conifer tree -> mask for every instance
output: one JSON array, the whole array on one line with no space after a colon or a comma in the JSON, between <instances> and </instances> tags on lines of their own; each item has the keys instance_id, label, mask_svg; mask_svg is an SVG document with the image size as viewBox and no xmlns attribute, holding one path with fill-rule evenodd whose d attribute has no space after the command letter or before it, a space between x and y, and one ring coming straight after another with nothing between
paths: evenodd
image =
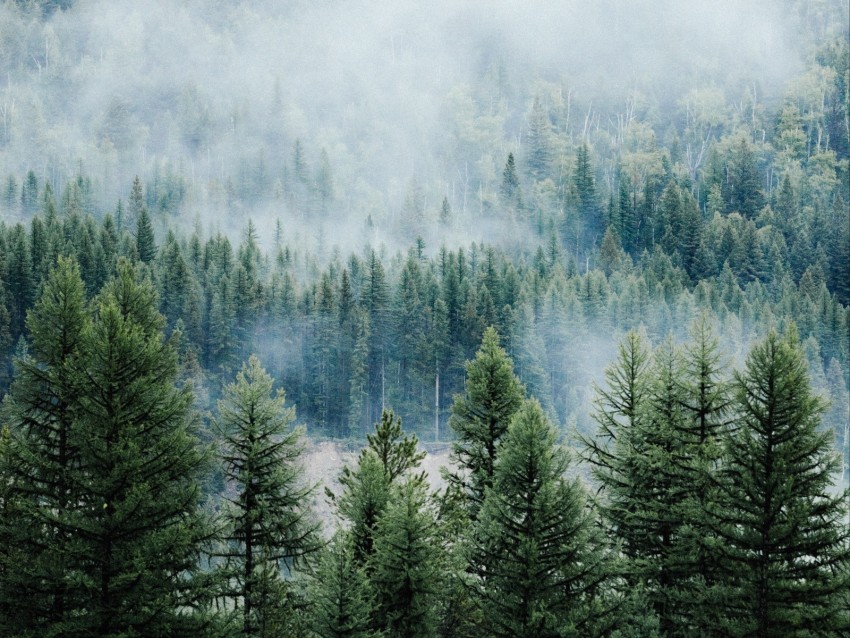
<instances>
[{"instance_id":1,"label":"conifer tree","mask_svg":"<svg viewBox=\"0 0 850 638\"><path fill-rule=\"evenodd\" d=\"M452 449L452 458L459 469L455 472L446 474L448 481L460 489L468 501L472 519L476 516L487 490L492 484L498 445L514 413L519 409L525 393L523 386L514 374L512 361L499 345L499 338L494 328L490 327L485 330L479 350L474 359L466 364L467 380L465 393L455 397L449 422L457 437Z\"/></svg>"},{"instance_id":2,"label":"conifer tree","mask_svg":"<svg viewBox=\"0 0 850 638\"><path fill-rule=\"evenodd\" d=\"M619 346L617 360L605 370L606 386L596 387L596 407L593 416L599 427L595 438L583 438L585 459L591 464L594 477L600 484L603 494L599 507L612 536L620 540L625 557L632 559L638 556L645 537L633 525L642 478L632 463L641 436L642 422L645 417L644 406L648 396L650 353L642 337L633 331L626 334Z\"/></svg>"},{"instance_id":3,"label":"conifer tree","mask_svg":"<svg viewBox=\"0 0 850 638\"><path fill-rule=\"evenodd\" d=\"M400 638L424 638L436 636L436 616L438 597L440 592L443 563L442 550L435 513L427 495L425 482L419 477L407 476L404 482L394 486L386 509L379 519L376 530L373 555L370 560L372 577L376 591L376 615L388 635Z\"/></svg>"},{"instance_id":4,"label":"conifer tree","mask_svg":"<svg viewBox=\"0 0 850 638\"><path fill-rule=\"evenodd\" d=\"M30 216L35 214L38 208L38 197L39 191L38 182L38 178L33 170L29 170L22 185L21 192L21 211L26 216Z\"/></svg>"},{"instance_id":5,"label":"conifer tree","mask_svg":"<svg viewBox=\"0 0 850 638\"><path fill-rule=\"evenodd\" d=\"M719 491L710 509L712 525L723 541L726 565L723 618L728 619L727 636L844 636L850 629L846 597L850 582L850 534L846 525L848 493L831 493L838 466L830 434L818 427L825 404L812 392L803 354L793 326L783 338L772 332L749 351L744 370L735 374L735 428L726 443Z\"/></svg>"},{"instance_id":6,"label":"conifer tree","mask_svg":"<svg viewBox=\"0 0 850 638\"><path fill-rule=\"evenodd\" d=\"M500 195L503 205L514 212L523 209L523 199L513 153L509 153L502 175L502 180L500 188Z\"/></svg>"},{"instance_id":7,"label":"conifer tree","mask_svg":"<svg viewBox=\"0 0 850 638\"><path fill-rule=\"evenodd\" d=\"M607 556L587 504L583 489L577 479L567 480L564 475L569 464L567 453L556 444L554 431L536 399L525 401L513 418L500 446L492 488L488 489L473 536L473 555L479 578L480 596L486 635L519 638L537 638L598 635L605 613L597 597L600 586L607 576Z\"/></svg>"},{"instance_id":8,"label":"conifer tree","mask_svg":"<svg viewBox=\"0 0 850 638\"><path fill-rule=\"evenodd\" d=\"M175 387L178 371L174 342L163 339L163 317L158 313L156 293L149 279L141 278L129 261L121 260L116 275L104 288L95 302L93 322L80 333L78 350L72 359L74 399L69 444L79 459L70 475L69 512L60 525L70 540L63 548L68 567L65 577L74 606L59 629L62 636L113 636L204 635L209 623L201 608L209 597L208 582L198 574L202 544L210 536L210 528L198 507L200 499L199 477L205 460L193 430L192 395L188 389Z\"/></svg>"},{"instance_id":9,"label":"conifer tree","mask_svg":"<svg viewBox=\"0 0 850 638\"><path fill-rule=\"evenodd\" d=\"M363 565L373 553L376 525L389 500L391 487L419 466L425 454L417 451L418 441L415 435L404 435L400 419L395 417L392 411L385 410L373 433L367 436L368 446L361 451L356 468L344 467L339 479L343 490L338 502L339 515L349 522L355 557ZM421 473L410 477L420 482L425 480ZM337 500L333 493L328 493L332 500Z\"/></svg>"},{"instance_id":10,"label":"conifer tree","mask_svg":"<svg viewBox=\"0 0 850 638\"><path fill-rule=\"evenodd\" d=\"M690 576L689 582L681 586L679 592L682 613L692 626L702 626L704 635L722 635L721 624L716 616L720 609L716 601L719 564L718 539L711 527L706 513L720 461L721 447L730 417L731 391L718 341L711 328L708 317L704 314L695 321L691 329L689 342L684 347L683 361L684 369L681 375L683 419L680 432L682 447L677 457L681 496L677 505L683 525L678 551L678 563Z\"/></svg>"},{"instance_id":11,"label":"conifer tree","mask_svg":"<svg viewBox=\"0 0 850 638\"><path fill-rule=\"evenodd\" d=\"M529 119L527 139L528 152L527 161L529 173L534 179L539 181L545 179L549 171L550 164L552 160L551 125L547 114L539 98L535 97Z\"/></svg>"},{"instance_id":12,"label":"conifer tree","mask_svg":"<svg viewBox=\"0 0 850 638\"><path fill-rule=\"evenodd\" d=\"M272 395L273 380L252 355L236 377L236 381L225 388L220 402L217 424L224 446L222 455L225 477L236 485L237 494L229 503L224 515L224 538L226 546L222 551L228 578L227 595L242 616L242 634L248 636L275 636L288 623L286 606L287 594L282 572L300 565L321 546L318 536L318 523L313 519L308 502L313 488L305 484L298 459L302 451L300 430L291 430L290 425L294 418L294 408L285 408L285 395L282 390Z\"/></svg>"},{"instance_id":13,"label":"conifer tree","mask_svg":"<svg viewBox=\"0 0 850 638\"><path fill-rule=\"evenodd\" d=\"M136 249L138 257L143 263L150 263L155 259L157 250L155 242L153 227L146 207L142 207L141 211L138 217L135 240L136 240Z\"/></svg>"},{"instance_id":14,"label":"conifer tree","mask_svg":"<svg viewBox=\"0 0 850 638\"><path fill-rule=\"evenodd\" d=\"M345 531L338 531L330 543L321 552L309 592L311 607L311 628L314 634L323 638L377 638L380 634L371 628L371 621L375 603L373 587L367 576L365 568L356 561L350 537Z\"/></svg>"},{"instance_id":15,"label":"conifer tree","mask_svg":"<svg viewBox=\"0 0 850 638\"><path fill-rule=\"evenodd\" d=\"M66 555L69 538L63 526L72 506L71 473L79 464L78 454L71 443L74 412L74 378L70 364L71 357L76 353L82 333L88 323L83 286L78 266L72 259L61 257L56 268L49 273L39 300L28 315L27 325L31 339L28 355L17 361L15 381L3 408L4 420L14 427L1 481L6 487L6 511L0 523L0 539L5 551L0 554L0 606L8 615L0 625L5 636L27 631L48 633L61 624L73 607L65 584L68 570Z\"/></svg>"}]
</instances>

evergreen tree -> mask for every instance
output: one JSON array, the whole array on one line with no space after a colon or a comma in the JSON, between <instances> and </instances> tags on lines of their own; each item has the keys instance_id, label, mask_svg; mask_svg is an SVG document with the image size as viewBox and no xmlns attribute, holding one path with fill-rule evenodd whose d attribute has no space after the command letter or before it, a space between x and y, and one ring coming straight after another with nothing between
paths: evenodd
<instances>
[{"instance_id":1,"label":"evergreen tree","mask_svg":"<svg viewBox=\"0 0 850 638\"><path fill-rule=\"evenodd\" d=\"M14 175L10 174L7 179L4 187L3 196L3 203L6 214L11 217L16 215L18 207L18 188L17 181Z\"/></svg>"},{"instance_id":2,"label":"evergreen tree","mask_svg":"<svg viewBox=\"0 0 850 638\"><path fill-rule=\"evenodd\" d=\"M287 594L282 572L298 566L320 547L318 524L313 518L308 505L312 489L304 483L303 472L298 463L302 448L299 431L289 429L294 417L294 408L285 408L285 395L282 390L272 395L273 381L254 355L236 376L236 381L225 388L219 404L218 428L224 447L222 454L225 478L235 484L237 492L224 514L224 539L227 546L222 550L228 582L227 594L242 617L242 634L248 636L276 636L288 622Z\"/></svg>"},{"instance_id":3,"label":"evergreen tree","mask_svg":"<svg viewBox=\"0 0 850 638\"><path fill-rule=\"evenodd\" d=\"M502 180L500 188L500 195L503 206L514 212L523 209L523 199L513 153L509 153L502 175Z\"/></svg>"},{"instance_id":4,"label":"evergreen tree","mask_svg":"<svg viewBox=\"0 0 850 638\"><path fill-rule=\"evenodd\" d=\"M373 433L367 436L368 445L359 454L357 468L344 467L339 479L343 489L338 501L338 511L341 517L349 522L355 558L361 565L373 554L376 525L389 500L391 487L404 476L409 474L418 467L425 455L417 450L418 441L415 435L404 436L400 420L390 411L385 410ZM411 477L424 482L422 473ZM334 494L327 492L332 500L336 500Z\"/></svg>"},{"instance_id":5,"label":"evergreen tree","mask_svg":"<svg viewBox=\"0 0 850 638\"><path fill-rule=\"evenodd\" d=\"M528 150L527 157L527 164L530 175L536 180L540 181L547 177L552 159L551 126L548 116L539 98L535 97L529 119L527 139ZM509 155L509 161L513 157Z\"/></svg>"},{"instance_id":6,"label":"evergreen tree","mask_svg":"<svg viewBox=\"0 0 850 638\"><path fill-rule=\"evenodd\" d=\"M565 451L555 444L555 433L536 400L526 400L513 418L500 446L492 490L488 489L474 534L473 553L480 580L481 599L486 635L522 638L599 635L605 631L598 626L606 612L598 606L597 593L606 576L606 553L595 530L592 514L587 507L585 494L578 480L569 481L564 476L570 461Z\"/></svg>"},{"instance_id":7,"label":"evergreen tree","mask_svg":"<svg viewBox=\"0 0 850 638\"><path fill-rule=\"evenodd\" d=\"M157 250L155 242L153 227L146 207L143 206L137 220L136 236L135 236L137 256L143 263L150 263L155 259Z\"/></svg>"},{"instance_id":8,"label":"evergreen tree","mask_svg":"<svg viewBox=\"0 0 850 638\"><path fill-rule=\"evenodd\" d=\"M605 369L606 386L596 388L596 408L592 416L599 426L595 438L583 438L585 459L591 464L594 477L600 484L603 494L599 507L611 535L622 543L622 549L627 559L633 560L639 556L645 540L643 533L634 524L640 494L642 477L633 462L639 445L649 388L650 353L643 339L636 332L628 332L619 346L617 361Z\"/></svg>"},{"instance_id":9,"label":"evergreen tree","mask_svg":"<svg viewBox=\"0 0 850 638\"><path fill-rule=\"evenodd\" d=\"M579 210L581 216L592 237L596 233L601 233L602 229L600 205L598 201L593 167L590 160L589 150L586 144L582 144L576 151L576 166L573 178L573 185L578 198Z\"/></svg>"},{"instance_id":10,"label":"evergreen tree","mask_svg":"<svg viewBox=\"0 0 850 638\"><path fill-rule=\"evenodd\" d=\"M381 634L371 629L371 620L375 603L373 587L363 566L357 563L349 535L343 531L338 531L320 555L309 593L311 604L311 628L314 634L323 638L377 638Z\"/></svg>"},{"instance_id":11,"label":"evergreen tree","mask_svg":"<svg viewBox=\"0 0 850 638\"><path fill-rule=\"evenodd\" d=\"M385 370L388 348L390 324L388 286L382 262L375 252L371 250L365 287L362 300L363 305L368 314L368 356L367 363L368 385L368 398L367 411L369 422L376 422L380 417L385 405Z\"/></svg>"},{"instance_id":12,"label":"evergreen tree","mask_svg":"<svg viewBox=\"0 0 850 638\"><path fill-rule=\"evenodd\" d=\"M764 196L761 188L760 179L755 157L746 139L742 138L735 148L727 172L728 178L724 185L724 197L727 203L729 212L738 212L745 218L754 219L764 205Z\"/></svg>"},{"instance_id":13,"label":"evergreen tree","mask_svg":"<svg viewBox=\"0 0 850 638\"><path fill-rule=\"evenodd\" d=\"M388 635L400 638L424 638L436 636L436 614L438 597L442 587L441 582L443 563L442 548L434 511L427 495L425 482L419 477L408 476L405 481L393 488L387 508L378 520L371 563L371 577L376 589L376 615Z\"/></svg>"},{"instance_id":14,"label":"evergreen tree","mask_svg":"<svg viewBox=\"0 0 850 638\"><path fill-rule=\"evenodd\" d=\"M506 431L511 418L520 406L525 394L523 386L514 374L512 361L500 346L497 332L491 327L486 330L476 357L466 365L467 378L465 394L455 396L449 423L457 438L452 447L452 459L459 471L447 474L448 481L460 489L467 500L471 515L474 519L484 499L487 488L492 487L495 464L499 442Z\"/></svg>"},{"instance_id":15,"label":"evergreen tree","mask_svg":"<svg viewBox=\"0 0 850 638\"><path fill-rule=\"evenodd\" d=\"M39 300L28 315L27 324L31 338L29 354L17 361L15 381L3 407L3 419L14 427L1 481L6 487L6 510L0 524L0 540L5 550L0 556L0 605L6 616L0 622L4 635L14 635L18 632L55 632L80 601L69 601L66 580L69 568L66 553L71 540L63 527L73 506L70 474L79 466L78 454L71 444L75 391L70 360L77 350L82 333L88 323L83 286L77 264L72 259L60 258L58 265L48 276Z\"/></svg>"},{"instance_id":16,"label":"evergreen tree","mask_svg":"<svg viewBox=\"0 0 850 638\"><path fill-rule=\"evenodd\" d=\"M447 226L451 223L452 219L452 209L447 197L444 197L441 205L439 217L440 222L443 226Z\"/></svg>"},{"instance_id":17,"label":"evergreen tree","mask_svg":"<svg viewBox=\"0 0 850 638\"><path fill-rule=\"evenodd\" d=\"M58 522L69 540L62 548L66 563L65 582L74 605L58 630L64 636L176 636L204 634L208 619L198 610L208 598L207 581L198 574L201 546L211 532L199 510L200 490L198 482L204 459L195 436L191 391L175 387L178 370L174 344L162 336L163 318L157 311L156 293L149 280L140 278L133 266L122 259L115 276L101 292L94 306L94 320L80 332L78 349L70 362L73 372L73 421L68 444L79 460L69 473L68 514Z\"/></svg>"},{"instance_id":18,"label":"evergreen tree","mask_svg":"<svg viewBox=\"0 0 850 638\"><path fill-rule=\"evenodd\" d=\"M684 347L683 373L679 376L683 394L681 400L683 411L680 436L682 444L676 460L680 474L679 486L681 497L677 505L680 520L683 524L678 550L678 566L691 576L688 583L682 585L677 593L685 620L692 627L703 626L703 635L723 635L722 624L717 617L721 606L717 603L719 562L718 541L706 513L720 461L721 445L729 422L731 405L730 387L717 338L713 333L707 315L702 315L692 326L690 340Z\"/></svg>"},{"instance_id":19,"label":"evergreen tree","mask_svg":"<svg viewBox=\"0 0 850 638\"><path fill-rule=\"evenodd\" d=\"M735 428L726 444L719 492L711 508L713 526L722 539L728 571L723 582L727 588L722 617L728 620L727 636L839 636L850 631L846 594L850 585L850 535L846 526L848 494L830 494L838 466L830 434L818 428L824 406L822 400L812 392L801 347L793 327L784 338L773 332L751 349L743 372L735 374Z\"/></svg>"}]
</instances>

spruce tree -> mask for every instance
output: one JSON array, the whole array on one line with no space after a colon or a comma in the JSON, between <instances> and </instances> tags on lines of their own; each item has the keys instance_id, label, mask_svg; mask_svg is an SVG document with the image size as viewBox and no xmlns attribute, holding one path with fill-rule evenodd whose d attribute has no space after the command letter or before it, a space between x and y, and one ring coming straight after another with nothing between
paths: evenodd
<instances>
[{"instance_id":1,"label":"spruce tree","mask_svg":"<svg viewBox=\"0 0 850 638\"><path fill-rule=\"evenodd\" d=\"M716 474L719 468L722 443L729 422L732 397L729 380L717 338L712 331L707 315L703 315L693 323L689 341L684 348L684 369L681 375L683 418L680 435L683 446L677 456L678 471L680 475L681 498L677 506L683 523L678 551L678 563L690 576L689 582L683 585L678 592L682 614L692 626L703 626L703 635L723 635L718 617L719 607L715 598L718 594L719 540L710 525L706 513Z\"/></svg>"},{"instance_id":2,"label":"spruce tree","mask_svg":"<svg viewBox=\"0 0 850 638\"><path fill-rule=\"evenodd\" d=\"M724 576L725 600L722 617L728 620L727 636L845 636L850 628L845 596L850 586L850 535L846 525L848 495L832 492L839 468L829 433L818 427L825 404L811 389L803 352L792 327L783 338L772 332L749 351L744 370L735 374L735 426L726 443L718 492L711 506L712 526L722 539L727 570Z\"/></svg>"},{"instance_id":3,"label":"spruce tree","mask_svg":"<svg viewBox=\"0 0 850 638\"><path fill-rule=\"evenodd\" d=\"M499 345L499 338L494 328L490 327L485 330L479 350L474 359L466 364L467 379L465 394L455 396L449 423L457 438L452 447L452 460L459 470L447 474L448 481L461 490L468 502L472 519L476 516L488 488L492 486L498 445L511 419L520 406L525 394L525 390L513 371L512 361Z\"/></svg>"},{"instance_id":4,"label":"spruce tree","mask_svg":"<svg viewBox=\"0 0 850 638\"><path fill-rule=\"evenodd\" d=\"M529 117L527 139L527 164L529 173L535 180L540 181L547 177L552 159L551 125L548 115L539 98L535 97Z\"/></svg>"},{"instance_id":5,"label":"spruce tree","mask_svg":"<svg viewBox=\"0 0 850 638\"><path fill-rule=\"evenodd\" d=\"M500 188L500 195L503 206L514 212L523 209L523 201L522 194L516 168L515 159L513 153L509 153L502 175L502 180Z\"/></svg>"},{"instance_id":6,"label":"spruce tree","mask_svg":"<svg viewBox=\"0 0 850 638\"><path fill-rule=\"evenodd\" d=\"M79 459L70 476L69 511L60 524L70 540L63 548L68 567L65 579L75 605L58 631L64 636L175 636L204 635L209 620L200 610L208 598L207 581L198 574L202 544L209 538L210 528L199 509L200 495L199 481L205 460L196 437L191 390L175 386L178 370L174 341L163 339L163 318L158 312L154 286L124 259L118 263L117 276L106 285L95 302L93 321L81 331L77 352L71 360L74 395L69 443Z\"/></svg>"},{"instance_id":7,"label":"spruce tree","mask_svg":"<svg viewBox=\"0 0 850 638\"><path fill-rule=\"evenodd\" d=\"M300 431L289 429L294 417L294 408L285 408L285 393L281 390L272 395L273 380L252 355L236 377L236 381L225 388L218 407L217 427L223 442L224 477L236 486L236 496L230 500L224 515L224 548L221 552L228 578L227 595L242 616L242 634L248 636L275 636L288 623L286 601L288 597L282 572L299 566L322 545L318 537L318 525L309 508L312 487L306 484L298 460L303 449Z\"/></svg>"},{"instance_id":8,"label":"spruce tree","mask_svg":"<svg viewBox=\"0 0 850 638\"><path fill-rule=\"evenodd\" d=\"M578 480L564 478L570 462L565 450L556 444L554 431L536 400L526 400L513 418L500 446L492 488L488 489L473 535L472 553L479 578L480 598L486 635L495 637L540 638L567 636L592 636L605 631L603 617L609 614L597 597L600 586L607 577L607 556L586 501L585 493Z\"/></svg>"},{"instance_id":9,"label":"spruce tree","mask_svg":"<svg viewBox=\"0 0 850 638\"><path fill-rule=\"evenodd\" d=\"M143 263L150 263L155 259L157 251L154 235L153 227L146 207L142 207L141 211L138 217L135 240L136 240L136 249L138 257Z\"/></svg>"},{"instance_id":10,"label":"spruce tree","mask_svg":"<svg viewBox=\"0 0 850 638\"><path fill-rule=\"evenodd\" d=\"M399 638L426 638L436 636L438 598L441 591L443 557L436 519L436 514L426 491L426 484L420 477L408 476L403 482L393 487L389 503L378 521L371 564L371 577L376 589L376 615L379 620L378 625L386 631L387 635Z\"/></svg>"},{"instance_id":11,"label":"spruce tree","mask_svg":"<svg viewBox=\"0 0 850 638\"><path fill-rule=\"evenodd\" d=\"M49 633L62 623L74 605L68 600L66 552L70 539L63 525L73 505L70 474L79 464L78 454L71 443L75 400L74 376L70 364L71 357L76 353L82 333L88 323L83 286L77 263L68 258L61 258L45 282L40 298L28 315L27 324L31 340L28 355L17 361L15 380L3 407L3 418L15 428L10 436L1 482L6 486L5 514L0 521L0 538L5 551L0 554L0 604L7 617L0 624L5 636L27 631Z\"/></svg>"},{"instance_id":12,"label":"spruce tree","mask_svg":"<svg viewBox=\"0 0 850 638\"><path fill-rule=\"evenodd\" d=\"M639 555L644 542L643 533L635 528L634 523L642 477L633 463L642 433L642 423L646 416L644 407L648 397L649 386L650 352L642 337L635 332L628 332L619 346L617 360L605 370L606 386L596 387L596 408L592 416L599 426L595 438L583 438L585 459L590 463L593 476L600 484L602 495L599 507L611 535L622 543L622 550L627 558L634 559Z\"/></svg>"},{"instance_id":13,"label":"spruce tree","mask_svg":"<svg viewBox=\"0 0 850 638\"><path fill-rule=\"evenodd\" d=\"M350 537L345 531L338 531L328 545L321 553L309 591L311 627L314 634L323 638L377 638L380 634L371 628L371 620L375 603L373 587L366 574L365 568L357 563Z\"/></svg>"},{"instance_id":14,"label":"spruce tree","mask_svg":"<svg viewBox=\"0 0 850 638\"><path fill-rule=\"evenodd\" d=\"M355 559L362 565L370 558L374 551L374 542L376 526L389 501L391 488L404 476L417 469L425 455L417 450L418 441L415 435L405 436L400 421L391 411L385 410L380 421L375 427L375 432L367 436L368 444L359 454L356 468L344 467L339 479L343 489L338 501L338 514L349 523ZM425 480L424 476L420 473L411 477L421 482ZM328 496L336 502L336 497L328 491Z\"/></svg>"}]
</instances>

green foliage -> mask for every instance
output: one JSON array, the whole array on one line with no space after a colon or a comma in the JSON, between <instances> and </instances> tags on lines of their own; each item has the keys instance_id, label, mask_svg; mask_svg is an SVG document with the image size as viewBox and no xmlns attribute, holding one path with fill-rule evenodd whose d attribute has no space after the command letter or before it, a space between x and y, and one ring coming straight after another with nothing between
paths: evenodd
<instances>
[{"instance_id":1,"label":"green foliage","mask_svg":"<svg viewBox=\"0 0 850 638\"><path fill-rule=\"evenodd\" d=\"M364 568L356 562L353 548L349 535L339 530L320 555L310 589L311 611L311 628L314 634L323 638L375 638L381 634L371 629L374 600L373 586Z\"/></svg>"},{"instance_id":2,"label":"green foliage","mask_svg":"<svg viewBox=\"0 0 850 638\"><path fill-rule=\"evenodd\" d=\"M449 423L457 438L452 447L452 457L459 471L447 473L448 481L459 488L467 499L472 517L476 516L488 488L492 487L498 444L507 430L510 420L519 408L524 397L524 388L514 374L512 361L500 346L497 332L491 327L486 330L476 357L466 365L467 379L465 394L455 396Z\"/></svg>"},{"instance_id":3,"label":"green foliage","mask_svg":"<svg viewBox=\"0 0 850 638\"><path fill-rule=\"evenodd\" d=\"M514 416L500 445L492 489L488 489L473 535L473 565L479 580L480 598L486 635L537 638L560 636L593 636L598 614L603 615L605 611L596 608L596 594L606 577L606 553L602 539L595 530L592 512L587 508L586 497L578 480L567 481L564 476L569 462L565 451L556 445L554 431L536 401L528 399Z\"/></svg>"},{"instance_id":4,"label":"green foliage","mask_svg":"<svg viewBox=\"0 0 850 638\"><path fill-rule=\"evenodd\" d=\"M177 360L172 343L164 340L155 290L126 260L119 263L117 274L95 299L91 321L84 309L79 271L73 262L61 259L31 317L34 359L25 358L6 415L18 433L12 449L22 460L12 463L21 495L9 505L22 508L22 517L11 526L10 556L32 554L32 570L15 570L23 589L38 592L16 629L48 635L200 635L208 629L203 610L209 595L205 579L198 573L201 545L212 532L197 507L200 497L198 481L205 460L194 434L190 390L175 387Z\"/></svg>"},{"instance_id":5,"label":"green foliage","mask_svg":"<svg viewBox=\"0 0 850 638\"><path fill-rule=\"evenodd\" d=\"M850 554L847 526L847 494L830 493L839 462L832 452L830 435L817 427L825 405L811 390L804 358L794 329L781 338L774 331L750 350L744 370L735 375L736 426L726 442L722 472L715 503L711 504L712 525L722 540L727 571L723 582L727 588L724 612L730 635L840 635L850 629L845 597L850 581Z\"/></svg>"},{"instance_id":6,"label":"green foliage","mask_svg":"<svg viewBox=\"0 0 850 638\"><path fill-rule=\"evenodd\" d=\"M388 505L378 521L374 541L374 552L370 559L371 579L376 589L376 616L379 625L388 635L403 638L424 638L436 636L436 604L442 589L443 560L442 546L434 511L427 494L425 484L415 477L409 477L393 487Z\"/></svg>"},{"instance_id":7,"label":"green foliage","mask_svg":"<svg viewBox=\"0 0 850 638\"><path fill-rule=\"evenodd\" d=\"M359 453L357 468L344 467L339 479L343 490L338 502L339 515L349 522L355 558L362 565L374 553L374 543L377 524L389 501L392 487L403 477L420 483L424 482L423 474L411 475L411 471L417 468L425 456L424 452L417 452L417 437L405 436L401 428L401 420L385 409L380 422L376 424L374 433L368 435L368 446ZM332 493L327 494L336 501Z\"/></svg>"},{"instance_id":8,"label":"green foliage","mask_svg":"<svg viewBox=\"0 0 850 638\"><path fill-rule=\"evenodd\" d=\"M381 421L376 424L375 432L367 435L368 449L375 454L383 469L385 475L390 483L394 482L408 471L417 468L425 456L425 452L417 451L418 441L415 435L404 436L400 418L396 417L391 410L384 410L381 416Z\"/></svg>"},{"instance_id":9,"label":"green foliage","mask_svg":"<svg viewBox=\"0 0 850 638\"><path fill-rule=\"evenodd\" d=\"M136 250L139 258L143 263L148 263L154 260L157 250L155 242L153 227L146 207L143 207L138 217L136 231Z\"/></svg>"},{"instance_id":10,"label":"green foliage","mask_svg":"<svg viewBox=\"0 0 850 638\"><path fill-rule=\"evenodd\" d=\"M299 431L290 429L295 409L285 407L285 395L282 390L272 395L272 379L261 366L257 357L252 356L237 375L236 381L225 388L219 404L218 429L223 445L221 455L226 479L235 485L236 496L229 499L223 518L223 538L225 545L219 554L225 561L226 595L241 612L243 635L276 636L286 613L293 613L287 606L287 589L282 572L301 566L321 545L318 535L319 524L314 519L307 505L313 489L304 480L298 459L303 450Z\"/></svg>"},{"instance_id":11,"label":"green foliage","mask_svg":"<svg viewBox=\"0 0 850 638\"><path fill-rule=\"evenodd\" d=\"M0 624L8 634L26 631L54 632L81 602L78 598L70 600L65 578L68 569L67 547L71 540L63 527L73 509L72 474L80 463L79 453L72 443L77 391L71 360L76 353L83 333L89 323L78 265L70 259L61 259L46 281L41 297L27 317L32 342L29 352L17 362L15 381L3 406L3 420L13 425L14 429L5 446L2 482L6 486L4 515L0 524L0 537L6 550L0 559L0 606L3 615Z\"/></svg>"}]
</instances>

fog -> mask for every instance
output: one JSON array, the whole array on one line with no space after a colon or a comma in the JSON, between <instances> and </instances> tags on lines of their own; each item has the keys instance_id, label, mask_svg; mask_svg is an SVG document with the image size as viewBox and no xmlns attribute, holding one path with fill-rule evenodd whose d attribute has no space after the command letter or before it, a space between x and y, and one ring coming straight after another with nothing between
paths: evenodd
<instances>
[{"instance_id":1,"label":"fog","mask_svg":"<svg viewBox=\"0 0 850 638\"><path fill-rule=\"evenodd\" d=\"M636 99L650 123L654 113L675 111L682 96L693 87L721 87L730 102L752 93L760 103L778 100L786 81L799 69L802 52L783 4L768 1L685 3L676 0L496 2L487 1L383 2L147 2L82 0L43 19L8 2L0 9L3 123L0 174L22 176L29 168L58 187L82 170L94 179L101 206L110 207L128 192L132 176L168 175L184 182L188 192L170 223L201 223L206 227L239 228L250 215L266 229L280 215L304 238L316 239L315 223L300 227L306 203L279 197L291 184L294 143L300 140L311 176L317 172L322 148L327 152L335 191L324 223L345 232L326 231L331 242L346 238L391 240L362 230L367 217L390 235L412 192L418 196L419 234L433 234L442 197L462 214L481 209L480 190L499 177L507 152L521 150L529 110L534 96L553 95L576 114L565 121L579 139L595 111L599 127ZM492 240L461 214L451 236L459 240ZM248 174L257 184L233 196ZM500 225L488 232L506 234Z\"/></svg>"}]
</instances>

